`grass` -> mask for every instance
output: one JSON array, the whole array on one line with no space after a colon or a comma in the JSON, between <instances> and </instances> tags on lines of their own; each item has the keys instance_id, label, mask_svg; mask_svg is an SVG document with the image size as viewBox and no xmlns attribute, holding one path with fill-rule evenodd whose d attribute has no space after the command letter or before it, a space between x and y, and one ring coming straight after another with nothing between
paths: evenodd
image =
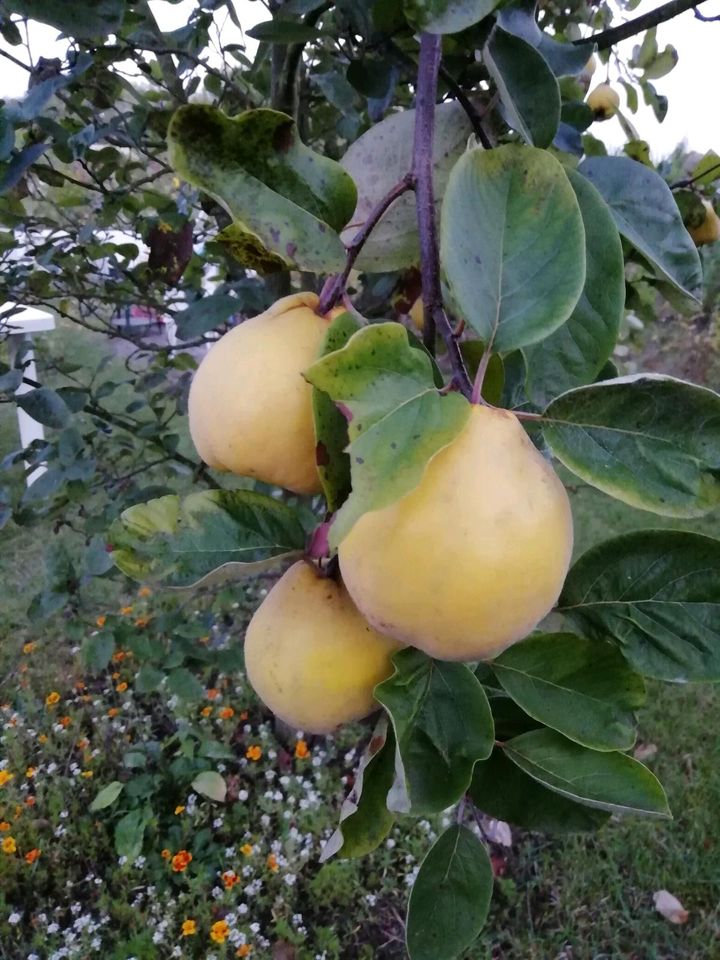
<instances>
[{"instance_id":1,"label":"grass","mask_svg":"<svg viewBox=\"0 0 720 960\"><path fill-rule=\"evenodd\" d=\"M634 820L612 821L596 835L557 839L517 835L512 849L506 852L491 917L482 939L465 955L468 960L714 960L720 957L720 832L716 822L720 803L720 741L714 732L720 709L720 690L709 685L679 687L651 683L647 705L640 715L640 743L656 745L657 753L647 762L665 784L675 819L665 824ZM41 584L43 551L52 534L49 523L26 528L9 524L1 533L0 569L4 600L0 622L3 674L18 663L22 641L42 632L46 654L37 683L45 684L66 665L68 641L64 623L59 617L39 627L30 627L23 616L30 598ZM720 537L720 517L688 521L666 520L628 507L569 477L576 525L576 555L602 539L641 527L675 527ZM394 874L382 857L366 868L340 867L315 877L311 893L327 901L327 913L352 911L369 889L392 889ZM97 361L103 352L103 342L62 328L53 335L51 348ZM675 927L654 912L652 893L664 888L676 895L691 913L687 925ZM0 455L16 446L14 411L0 406ZM388 960L404 955L398 940L371 935L377 945L362 956ZM396 904L389 895L386 915L382 901L376 907L386 930L393 931L392 911L406 896L399 874ZM115 359L105 373L108 379L123 377L123 363ZM17 470L9 479L16 486L22 482ZM402 844L404 831L397 832L397 843ZM114 595L119 606L120 586ZM122 403L121 393L112 402Z\"/></svg>"}]
</instances>

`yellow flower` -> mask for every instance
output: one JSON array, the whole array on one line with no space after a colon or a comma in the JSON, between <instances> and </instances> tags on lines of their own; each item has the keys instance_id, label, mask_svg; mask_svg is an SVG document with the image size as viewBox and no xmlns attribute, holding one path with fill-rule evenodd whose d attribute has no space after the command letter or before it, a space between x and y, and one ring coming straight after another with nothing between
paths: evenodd
<instances>
[{"instance_id":1,"label":"yellow flower","mask_svg":"<svg viewBox=\"0 0 720 960\"><path fill-rule=\"evenodd\" d=\"M254 849L252 845L246 842L240 849L241 853L246 857L252 856Z\"/></svg>"},{"instance_id":2,"label":"yellow flower","mask_svg":"<svg viewBox=\"0 0 720 960\"><path fill-rule=\"evenodd\" d=\"M151 596L152 591L149 587L144 585L139 588L138 592L138 596L145 598Z\"/></svg>"},{"instance_id":3,"label":"yellow flower","mask_svg":"<svg viewBox=\"0 0 720 960\"><path fill-rule=\"evenodd\" d=\"M39 743L41 744L45 744L48 740L48 736L45 734L40 733L37 738Z\"/></svg>"},{"instance_id":4,"label":"yellow flower","mask_svg":"<svg viewBox=\"0 0 720 960\"><path fill-rule=\"evenodd\" d=\"M172 855L170 850L168 848L164 848L161 852L161 857L166 860L170 859Z\"/></svg>"},{"instance_id":5,"label":"yellow flower","mask_svg":"<svg viewBox=\"0 0 720 960\"><path fill-rule=\"evenodd\" d=\"M277 872L279 868L275 854L270 853L268 856L266 862L268 869L272 872Z\"/></svg>"},{"instance_id":6,"label":"yellow flower","mask_svg":"<svg viewBox=\"0 0 720 960\"><path fill-rule=\"evenodd\" d=\"M179 815L183 813L185 809L185 805L177 805L174 811L175 815Z\"/></svg>"},{"instance_id":7,"label":"yellow flower","mask_svg":"<svg viewBox=\"0 0 720 960\"><path fill-rule=\"evenodd\" d=\"M103 628L106 622L107 618L105 615L101 615L96 618L95 624L99 628Z\"/></svg>"},{"instance_id":8,"label":"yellow flower","mask_svg":"<svg viewBox=\"0 0 720 960\"><path fill-rule=\"evenodd\" d=\"M4 769L0 769L0 787L4 786L7 782L8 783L15 775Z\"/></svg>"},{"instance_id":9,"label":"yellow flower","mask_svg":"<svg viewBox=\"0 0 720 960\"><path fill-rule=\"evenodd\" d=\"M41 854L41 850L37 848L33 848L25 854L24 858L28 864L32 864L38 859Z\"/></svg>"},{"instance_id":10,"label":"yellow flower","mask_svg":"<svg viewBox=\"0 0 720 960\"><path fill-rule=\"evenodd\" d=\"M229 934L229 925L224 919L216 922L211 926L210 933L210 938L213 942L221 944L225 942Z\"/></svg>"},{"instance_id":11,"label":"yellow flower","mask_svg":"<svg viewBox=\"0 0 720 960\"><path fill-rule=\"evenodd\" d=\"M205 706L201 711L201 715L204 717L208 717L212 715L213 709L211 706Z\"/></svg>"},{"instance_id":12,"label":"yellow flower","mask_svg":"<svg viewBox=\"0 0 720 960\"><path fill-rule=\"evenodd\" d=\"M132 614L133 610L133 605L127 605L120 608L120 614L123 616L128 616Z\"/></svg>"},{"instance_id":13,"label":"yellow flower","mask_svg":"<svg viewBox=\"0 0 720 960\"><path fill-rule=\"evenodd\" d=\"M23 645L22 650L23 654L28 654L32 653L36 646L35 642L28 642Z\"/></svg>"},{"instance_id":14,"label":"yellow flower","mask_svg":"<svg viewBox=\"0 0 720 960\"><path fill-rule=\"evenodd\" d=\"M296 742L295 750L294 752L296 758L300 759L304 759L308 757L310 753L306 740L301 739Z\"/></svg>"},{"instance_id":15,"label":"yellow flower","mask_svg":"<svg viewBox=\"0 0 720 960\"><path fill-rule=\"evenodd\" d=\"M128 686L127 682L123 681L119 683L118 683L116 687L116 692L121 693L125 692L128 688Z\"/></svg>"},{"instance_id":16,"label":"yellow flower","mask_svg":"<svg viewBox=\"0 0 720 960\"><path fill-rule=\"evenodd\" d=\"M6 854L10 855L16 853L17 849L17 845L15 840L12 836L8 836L3 839L1 843L2 851Z\"/></svg>"},{"instance_id":17,"label":"yellow flower","mask_svg":"<svg viewBox=\"0 0 720 960\"><path fill-rule=\"evenodd\" d=\"M262 756L262 748L258 745L252 745L247 748L246 755L247 759L254 761L259 761Z\"/></svg>"},{"instance_id":18,"label":"yellow flower","mask_svg":"<svg viewBox=\"0 0 720 960\"><path fill-rule=\"evenodd\" d=\"M92 778L94 776L94 772L91 770L86 770L81 772L81 777L88 779Z\"/></svg>"},{"instance_id":19,"label":"yellow flower","mask_svg":"<svg viewBox=\"0 0 720 960\"><path fill-rule=\"evenodd\" d=\"M26 778L32 778L35 776L36 772L36 768L29 766L26 770L25 774Z\"/></svg>"},{"instance_id":20,"label":"yellow flower","mask_svg":"<svg viewBox=\"0 0 720 960\"><path fill-rule=\"evenodd\" d=\"M195 921L191 919L185 919L182 924L181 928L181 932L183 936L191 936L197 934L197 926Z\"/></svg>"},{"instance_id":21,"label":"yellow flower","mask_svg":"<svg viewBox=\"0 0 720 960\"><path fill-rule=\"evenodd\" d=\"M163 233L168 233L172 232L172 226L166 222L162 220L158 222L158 230Z\"/></svg>"},{"instance_id":22,"label":"yellow flower","mask_svg":"<svg viewBox=\"0 0 720 960\"><path fill-rule=\"evenodd\" d=\"M60 694L56 691L51 691L46 697L45 702L47 706L53 706L57 704L60 700Z\"/></svg>"}]
</instances>

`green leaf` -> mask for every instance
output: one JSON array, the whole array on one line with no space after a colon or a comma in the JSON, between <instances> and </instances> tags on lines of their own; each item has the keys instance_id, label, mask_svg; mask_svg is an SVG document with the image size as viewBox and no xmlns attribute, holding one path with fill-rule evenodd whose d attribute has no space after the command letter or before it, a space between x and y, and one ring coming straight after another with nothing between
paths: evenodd
<instances>
[{"instance_id":1,"label":"green leaf","mask_svg":"<svg viewBox=\"0 0 720 960\"><path fill-rule=\"evenodd\" d=\"M17 405L33 419L46 426L57 428L64 427L70 418L70 411L60 396L54 391L45 387L40 387L29 391L15 397Z\"/></svg>"},{"instance_id":2,"label":"green leaf","mask_svg":"<svg viewBox=\"0 0 720 960\"><path fill-rule=\"evenodd\" d=\"M348 431L346 419L333 402L329 395L314 387L313 392L313 414L317 445L316 452L318 470L329 512L337 511L350 493L350 457L345 451L348 443ZM359 329L359 325L350 312L346 312L335 318L325 334L318 357L323 357L343 347L354 333Z\"/></svg>"},{"instance_id":3,"label":"green leaf","mask_svg":"<svg viewBox=\"0 0 720 960\"><path fill-rule=\"evenodd\" d=\"M415 110L403 110L392 114L373 126L350 145L341 162L356 183L358 192L357 205L349 225L342 235L344 242L349 243L378 203L411 169ZM408 193L396 201L383 217L366 242L356 262L358 269L379 272L403 269L419 262L419 244L414 194ZM435 112L435 125L433 149L433 177L434 193L438 211L452 166L464 152L472 127L465 112L456 101L437 105Z\"/></svg>"},{"instance_id":4,"label":"green leaf","mask_svg":"<svg viewBox=\"0 0 720 960\"><path fill-rule=\"evenodd\" d=\"M505 690L531 717L582 745L597 750L628 750L633 746L636 736L633 712L645 701L645 687L642 677L633 671L615 645L604 642L595 642L567 633L533 635L508 649L492 662L493 671Z\"/></svg>"},{"instance_id":5,"label":"green leaf","mask_svg":"<svg viewBox=\"0 0 720 960\"><path fill-rule=\"evenodd\" d=\"M559 602L559 610L583 631L593 638L613 640L633 666L645 675L673 682L720 680L720 541L688 532L658 530L633 532L607 541L586 552L571 568Z\"/></svg>"},{"instance_id":6,"label":"green leaf","mask_svg":"<svg viewBox=\"0 0 720 960\"><path fill-rule=\"evenodd\" d=\"M643 80L659 79L665 76L671 72L677 64L678 60L678 54L676 49L671 45L667 45L665 49L657 55L654 59L645 69L643 76Z\"/></svg>"},{"instance_id":7,"label":"green leaf","mask_svg":"<svg viewBox=\"0 0 720 960\"><path fill-rule=\"evenodd\" d=\"M141 854L145 828L144 816L141 810L136 809L129 812L118 821L115 827L114 835L115 849L118 856L125 857L131 864Z\"/></svg>"},{"instance_id":8,"label":"green leaf","mask_svg":"<svg viewBox=\"0 0 720 960\"><path fill-rule=\"evenodd\" d=\"M388 800L388 807L398 812L424 816L439 813L460 799L469 785L475 762L488 757L493 747L494 731L491 711L482 686L469 668L464 664L434 660L417 650L406 648L393 657L395 674L375 688L375 695L391 717L396 740L396 780Z\"/></svg>"},{"instance_id":9,"label":"green leaf","mask_svg":"<svg viewBox=\"0 0 720 960\"><path fill-rule=\"evenodd\" d=\"M246 490L209 490L192 494L181 500L177 495L169 495L127 508L112 526L108 534L113 550L113 561L123 573L137 580L160 580L172 587L187 587L254 574L302 551L305 541L305 534L297 515L291 507L269 496Z\"/></svg>"},{"instance_id":10,"label":"green leaf","mask_svg":"<svg viewBox=\"0 0 720 960\"><path fill-rule=\"evenodd\" d=\"M133 684L135 691L139 694L144 694L154 692L158 689L165 675L162 671L145 662L141 667L137 673Z\"/></svg>"},{"instance_id":11,"label":"green leaf","mask_svg":"<svg viewBox=\"0 0 720 960\"><path fill-rule=\"evenodd\" d=\"M205 694L205 689L203 685L191 671L184 667L178 667L169 673L167 679L167 688L171 695L175 695L184 701L196 701L202 699Z\"/></svg>"},{"instance_id":12,"label":"green leaf","mask_svg":"<svg viewBox=\"0 0 720 960\"><path fill-rule=\"evenodd\" d=\"M92 3L69 3L65 0L4 0L5 13L12 13L51 25L67 36L81 38L104 37L112 33L117 33L122 24L125 10L125 0L96 0Z\"/></svg>"},{"instance_id":13,"label":"green leaf","mask_svg":"<svg viewBox=\"0 0 720 960\"><path fill-rule=\"evenodd\" d=\"M226 797L227 789L225 781L221 775L214 771L204 771L197 775L193 780L191 786L194 791L217 802L224 802Z\"/></svg>"},{"instance_id":14,"label":"green leaf","mask_svg":"<svg viewBox=\"0 0 720 960\"><path fill-rule=\"evenodd\" d=\"M567 174L578 200L585 230L586 270L585 284L580 298L566 323L539 344L524 349L528 372L526 388L531 399L538 405L545 405L553 397L569 389L594 381L612 353L622 318L625 298L624 262L620 237L609 210L596 189L575 171L567 170Z\"/></svg>"},{"instance_id":15,"label":"green leaf","mask_svg":"<svg viewBox=\"0 0 720 960\"><path fill-rule=\"evenodd\" d=\"M461 431L470 413L470 406L460 394L441 395L435 388L431 358L423 351L411 347L406 329L397 323L382 323L363 328L353 335L343 348L320 359L304 373L307 380L343 406L350 418L348 428L352 483L352 492L335 518L330 530L330 546L336 547L363 513L388 506L418 485L429 459L450 443Z\"/></svg>"},{"instance_id":16,"label":"green leaf","mask_svg":"<svg viewBox=\"0 0 720 960\"><path fill-rule=\"evenodd\" d=\"M409 21L417 30L437 34L450 34L459 32L477 23L491 13L502 0L404 0L405 13Z\"/></svg>"},{"instance_id":17,"label":"green leaf","mask_svg":"<svg viewBox=\"0 0 720 960\"><path fill-rule=\"evenodd\" d=\"M691 172L690 177L696 180L697 185L708 185L718 179L720 179L720 156L711 150L704 155Z\"/></svg>"},{"instance_id":18,"label":"green leaf","mask_svg":"<svg viewBox=\"0 0 720 960\"><path fill-rule=\"evenodd\" d=\"M237 298L221 293L217 293L202 298L192 303L175 317L177 324L177 334L180 340L188 340L201 336L223 324L234 314L241 310L242 305Z\"/></svg>"},{"instance_id":19,"label":"green leaf","mask_svg":"<svg viewBox=\"0 0 720 960\"><path fill-rule=\"evenodd\" d=\"M608 204L620 232L653 266L659 274L687 295L693 295L702 283L702 271L697 249L684 226L669 187L656 172L626 157L586 157L577 169L593 183Z\"/></svg>"},{"instance_id":20,"label":"green leaf","mask_svg":"<svg viewBox=\"0 0 720 960\"><path fill-rule=\"evenodd\" d=\"M489 760L476 764L469 792L473 803L486 814L524 829L538 832L562 834L597 830L609 817L609 813L584 806L547 788L527 774L506 757L502 749L495 748Z\"/></svg>"},{"instance_id":21,"label":"green leaf","mask_svg":"<svg viewBox=\"0 0 720 960\"><path fill-rule=\"evenodd\" d=\"M352 858L365 856L377 847L387 835L395 819L394 814L388 810L386 801L394 780L395 764L395 738L387 719L384 715L378 722L372 737L363 755L351 790L341 806L339 826L326 843L321 853L321 862L325 862L338 853L343 858Z\"/></svg>"},{"instance_id":22,"label":"green leaf","mask_svg":"<svg viewBox=\"0 0 720 960\"><path fill-rule=\"evenodd\" d=\"M493 872L486 848L468 828L461 825L453 825L442 834L431 848L421 865L410 895L406 928L406 942L410 960L453 960L476 939L487 919L493 887Z\"/></svg>"},{"instance_id":23,"label":"green leaf","mask_svg":"<svg viewBox=\"0 0 720 960\"><path fill-rule=\"evenodd\" d=\"M491 404L497 406L502 406L502 400L505 381L504 359L498 354L493 354L488 360L482 387L482 397ZM470 380L474 381L481 361L485 353L485 344L478 340L465 340L460 343L460 349Z\"/></svg>"},{"instance_id":24,"label":"green leaf","mask_svg":"<svg viewBox=\"0 0 720 960\"><path fill-rule=\"evenodd\" d=\"M115 641L111 630L101 630L94 635L88 636L83 642L81 650L82 661L86 670L91 673L96 674L106 669L115 650Z\"/></svg>"},{"instance_id":25,"label":"green leaf","mask_svg":"<svg viewBox=\"0 0 720 960\"><path fill-rule=\"evenodd\" d=\"M294 121L284 114L268 109L251 110L231 119L215 107L187 104L175 112L168 128L168 143L170 162L180 175L215 198L235 218L234 231L225 236L246 250L245 265L264 269L270 258L271 265L318 272L343 269L345 252L337 232L349 221L356 203L356 189L351 177L334 161L312 151L300 141Z\"/></svg>"},{"instance_id":26,"label":"green leaf","mask_svg":"<svg viewBox=\"0 0 720 960\"><path fill-rule=\"evenodd\" d=\"M262 22L245 31L246 35L259 41L282 45L298 43L305 43L316 39L321 35L321 31L316 27L300 22L283 19L277 19Z\"/></svg>"},{"instance_id":27,"label":"green leaf","mask_svg":"<svg viewBox=\"0 0 720 960\"><path fill-rule=\"evenodd\" d=\"M558 83L543 56L527 41L508 32L496 25L493 29L483 52L483 58L488 71L498 90L507 121L529 144L544 148L549 147L556 135L560 119L561 100Z\"/></svg>"},{"instance_id":28,"label":"green leaf","mask_svg":"<svg viewBox=\"0 0 720 960\"><path fill-rule=\"evenodd\" d=\"M504 749L507 757L533 779L563 796L591 807L617 813L631 813L660 818L671 818L663 788L655 776L643 765L627 755L614 752L600 752L582 747L548 728L524 734L506 743Z\"/></svg>"},{"instance_id":29,"label":"green leaf","mask_svg":"<svg viewBox=\"0 0 720 960\"><path fill-rule=\"evenodd\" d=\"M91 803L89 809L90 812L95 812L106 808L112 805L120 795L123 789L123 784L118 781L112 781L100 790Z\"/></svg>"},{"instance_id":30,"label":"green leaf","mask_svg":"<svg viewBox=\"0 0 720 960\"><path fill-rule=\"evenodd\" d=\"M537 21L537 0L517 0L504 5L498 16L497 22L502 29L523 39L535 47L547 62L557 77L580 74L594 49L594 44L590 41L584 44L576 44L558 41L541 30Z\"/></svg>"},{"instance_id":31,"label":"green leaf","mask_svg":"<svg viewBox=\"0 0 720 960\"><path fill-rule=\"evenodd\" d=\"M441 260L448 291L457 311L496 352L504 352L539 341L558 328L569 317L582 292L585 276L585 245L582 219L576 196L560 163L546 151L510 144L486 152L478 148L467 153L455 164L448 183L441 216Z\"/></svg>"},{"instance_id":32,"label":"green leaf","mask_svg":"<svg viewBox=\"0 0 720 960\"><path fill-rule=\"evenodd\" d=\"M720 396L708 389L660 375L643 374L601 382L567 392L551 403L545 412L542 427L544 437L558 459L586 482L635 507L667 516L684 517L700 516L720 504Z\"/></svg>"}]
</instances>

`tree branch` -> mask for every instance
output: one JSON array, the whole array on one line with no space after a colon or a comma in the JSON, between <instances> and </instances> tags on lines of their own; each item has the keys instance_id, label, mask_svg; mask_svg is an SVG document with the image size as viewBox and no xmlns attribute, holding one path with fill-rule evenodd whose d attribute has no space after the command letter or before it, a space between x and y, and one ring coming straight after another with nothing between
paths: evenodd
<instances>
[{"instance_id":1,"label":"tree branch","mask_svg":"<svg viewBox=\"0 0 720 960\"><path fill-rule=\"evenodd\" d=\"M443 338L452 365L454 383L465 396L471 398L472 388L453 329L443 307L433 181L433 153L434 119L441 54L441 36L423 33L420 42L413 155L413 173L415 180L417 218L420 241L422 292L424 311L424 342L429 351L434 352L436 330Z\"/></svg>"},{"instance_id":2,"label":"tree branch","mask_svg":"<svg viewBox=\"0 0 720 960\"><path fill-rule=\"evenodd\" d=\"M719 169L720 169L720 161L712 166L693 177L682 179L670 184L670 189L673 190L688 187L698 180L699 180Z\"/></svg>"},{"instance_id":3,"label":"tree branch","mask_svg":"<svg viewBox=\"0 0 720 960\"><path fill-rule=\"evenodd\" d=\"M669 20L699 5L707 0L671 0L656 9L620 25L582 39L574 41L577 46L591 42L596 44L598 50L608 49L618 43L626 39Z\"/></svg>"},{"instance_id":4,"label":"tree branch","mask_svg":"<svg viewBox=\"0 0 720 960\"><path fill-rule=\"evenodd\" d=\"M464 110L470 121L473 127L474 132L484 148L489 150L493 146L482 125L482 118L475 106L460 85L448 71L441 64L439 73L444 82L455 98Z\"/></svg>"}]
</instances>

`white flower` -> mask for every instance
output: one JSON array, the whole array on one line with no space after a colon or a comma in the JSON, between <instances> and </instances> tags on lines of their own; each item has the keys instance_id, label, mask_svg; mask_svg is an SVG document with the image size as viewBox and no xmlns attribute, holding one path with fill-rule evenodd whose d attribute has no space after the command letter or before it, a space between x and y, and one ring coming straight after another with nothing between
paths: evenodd
<instances>
[{"instance_id":1,"label":"white flower","mask_svg":"<svg viewBox=\"0 0 720 960\"><path fill-rule=\"evenodd\" d=\"M54 934L60 931L59 923L53 922L48 925L47 930L48 934Z\"/></svg>"},{"instance_id":2,"label":"white flower","mask_svg":"<svg viewBox=\"0 0 720 960\"><path fill-rule=\"evenodd\" d=\"M243 789L239 791L238 795L238 799L243 802L247 800L249 796L248 791L244 789Z\"/></svg>"},{"instance_id":3,"label":"white flower","mask_svg":"<svg viewBox=\"0 0 720 960\"><path fill-rule=\"evenodd\" d=\"M365 895L365 899L366 903L370 906L375 906L377 902L377 896L369 893Z\"/></svg>"},{"instance_id":4,"label":"white flower","mask_svg":"<svg viewBox=\"0 0 720 960\"><path fill-rule=\"evenodd\" d=\"M258 922L254 922L249 925L249 929L250 929L252 933L257 935L260 931L260 925Z\"/></svg>"},{"instance_id":5,"label":"white flower","mask_svg":"<svg viewBox=\"0 0 720 960\"><path fill-rule=\"evenodd\" d=\"M240 903L237 908L238 914L243 915L247 914L249 910L248 905L244 903Z\"/></svg>"},{"instance_id":6,"label":"white flower","mask_svg":"<svg viewBox=\"0 0 720 960\"><path fill-rule=\"evenodd\" d=\"M218 817L213 820L212 825L214 829L218 829L223 826L224 821L222 817Z\"/></svg>"},{"instance_id":7,"label":"white flower","mask_svg":"<svg viewBox=\"0 0 720 960\"><path fill-rule=\"evenodd\" d=\"M386 846L388 849L392 849L396 846L396 842L393 838L389 838L386 842Z\"/></svg>"},{"instance_id":8,"label":"white flower","mask_svg":"<svg viewBox=\"0 0 720 960\"><path fill-rule=\"evenodd\" d=\"M296 882L297 878L295 874L289 873L285 874L283 878L285 883L290 887L294 886Z\"/></svg>"},{"instance_id":9,"label":"white flower","mask_svg":"<svg viewBox=\"0 0 720 960\"><path fill-rule=\"evenodd\" d=\"M16 925L20 923L22 919L22 913L14 912L9 915L7 922L11 925Z\"/></svg>"}]
</instances>

